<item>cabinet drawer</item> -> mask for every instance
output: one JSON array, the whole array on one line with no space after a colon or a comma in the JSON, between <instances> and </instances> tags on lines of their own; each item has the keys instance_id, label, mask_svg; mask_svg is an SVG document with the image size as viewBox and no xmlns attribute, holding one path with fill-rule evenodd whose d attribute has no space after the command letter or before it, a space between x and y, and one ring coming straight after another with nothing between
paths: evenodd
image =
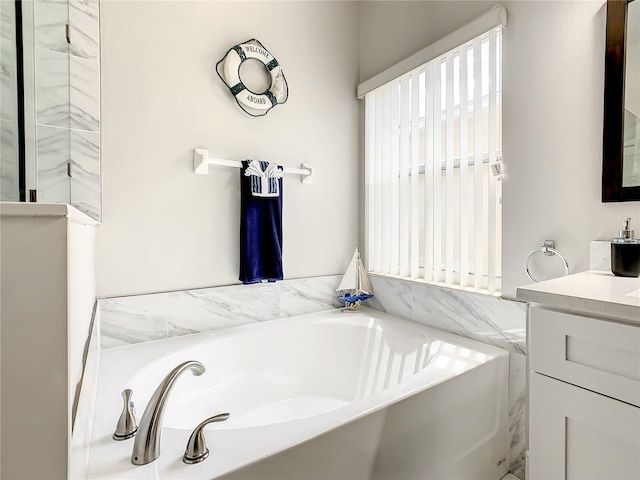
<instances>
[{"instance_id":1,"label":"cabinet drawer","mask_svg":"<svg viewBox=\"0 0 640 480\"><path fill-rule=\"evenodd\" d=\"M530 355L530 366L533 370L635 405L640 407L640 327L552 311L536 306L531 306L529 330L531 348Z\"/></svg>"}]
</instances>

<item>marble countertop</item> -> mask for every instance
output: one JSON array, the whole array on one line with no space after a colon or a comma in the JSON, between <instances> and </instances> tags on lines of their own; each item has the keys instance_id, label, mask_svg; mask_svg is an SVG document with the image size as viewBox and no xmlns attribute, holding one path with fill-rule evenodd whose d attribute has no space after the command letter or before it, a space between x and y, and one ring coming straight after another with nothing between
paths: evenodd
<instances>
[{"instance_id":1,"label":"marble countertop","mask_svg":"<svg viewBox=\"0 0 640 480\"><path fill-rule=\"evenodd\" d=\"M609 272L591 270L517 288L517 299L529 302L542 304L552 308L617 319L640 325L640 278L618 277Z\"/></svg>"}]
</instances>

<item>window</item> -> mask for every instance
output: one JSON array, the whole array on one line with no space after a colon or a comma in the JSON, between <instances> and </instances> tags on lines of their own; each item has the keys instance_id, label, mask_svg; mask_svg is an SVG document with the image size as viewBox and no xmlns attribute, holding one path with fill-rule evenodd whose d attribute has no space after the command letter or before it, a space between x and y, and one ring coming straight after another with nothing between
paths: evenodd
<instances>
[{"instance_id":1,"label":"window","mask_svg":"<svg viewBox=\"0 0 640 480\"><path fill-rule=\"evenodd\" d=\"M477 289L490 292L500 291L501 265L501 160L501 50L502 29L497 27L365 94L365 217L366 263L369 270L377 273Z\"/></svg>"}]
</instances>

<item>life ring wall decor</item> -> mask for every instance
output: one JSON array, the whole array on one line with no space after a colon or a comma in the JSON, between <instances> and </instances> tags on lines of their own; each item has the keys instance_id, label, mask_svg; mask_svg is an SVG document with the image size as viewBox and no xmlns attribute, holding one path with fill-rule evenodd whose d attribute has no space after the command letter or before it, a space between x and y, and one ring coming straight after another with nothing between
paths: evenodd
<instances>
[{"instance_id":1,"label":"life ring wall decor","mask_svg":"<svg viewBox=\"0 0 640 480\"><path fill-rule=\"evenodd\" d=\"M225 55L216 65L216 70L221 79L229 89L240 107L248 114L256 117L265 115L274 107L279 104L285 103L288 97L288 86L282 69L275 57L256 39L251 39L229 49ZM253 92L246 87L240 77L240 66L248 59L255 59L262 63L270 75L270 85L264 92Z\"/></svg>"}]
</instances>

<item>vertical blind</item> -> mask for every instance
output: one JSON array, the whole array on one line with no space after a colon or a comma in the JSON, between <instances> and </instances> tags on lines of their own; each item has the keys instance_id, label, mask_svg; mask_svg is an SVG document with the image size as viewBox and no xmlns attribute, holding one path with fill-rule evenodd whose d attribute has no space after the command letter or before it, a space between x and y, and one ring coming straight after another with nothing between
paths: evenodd
<instances>
[{"instance_id":1,"label":"vertical blind","mask_svg":"<svg viewBox=\"0 0 640 480\"><path fill-rule=\"evenodd\" d=\"M494 292L500 290L501 228L501 27L498 27L365 94L365 218L366 262L369 270L379 273Z\"/></svg>"}]
</instances>

